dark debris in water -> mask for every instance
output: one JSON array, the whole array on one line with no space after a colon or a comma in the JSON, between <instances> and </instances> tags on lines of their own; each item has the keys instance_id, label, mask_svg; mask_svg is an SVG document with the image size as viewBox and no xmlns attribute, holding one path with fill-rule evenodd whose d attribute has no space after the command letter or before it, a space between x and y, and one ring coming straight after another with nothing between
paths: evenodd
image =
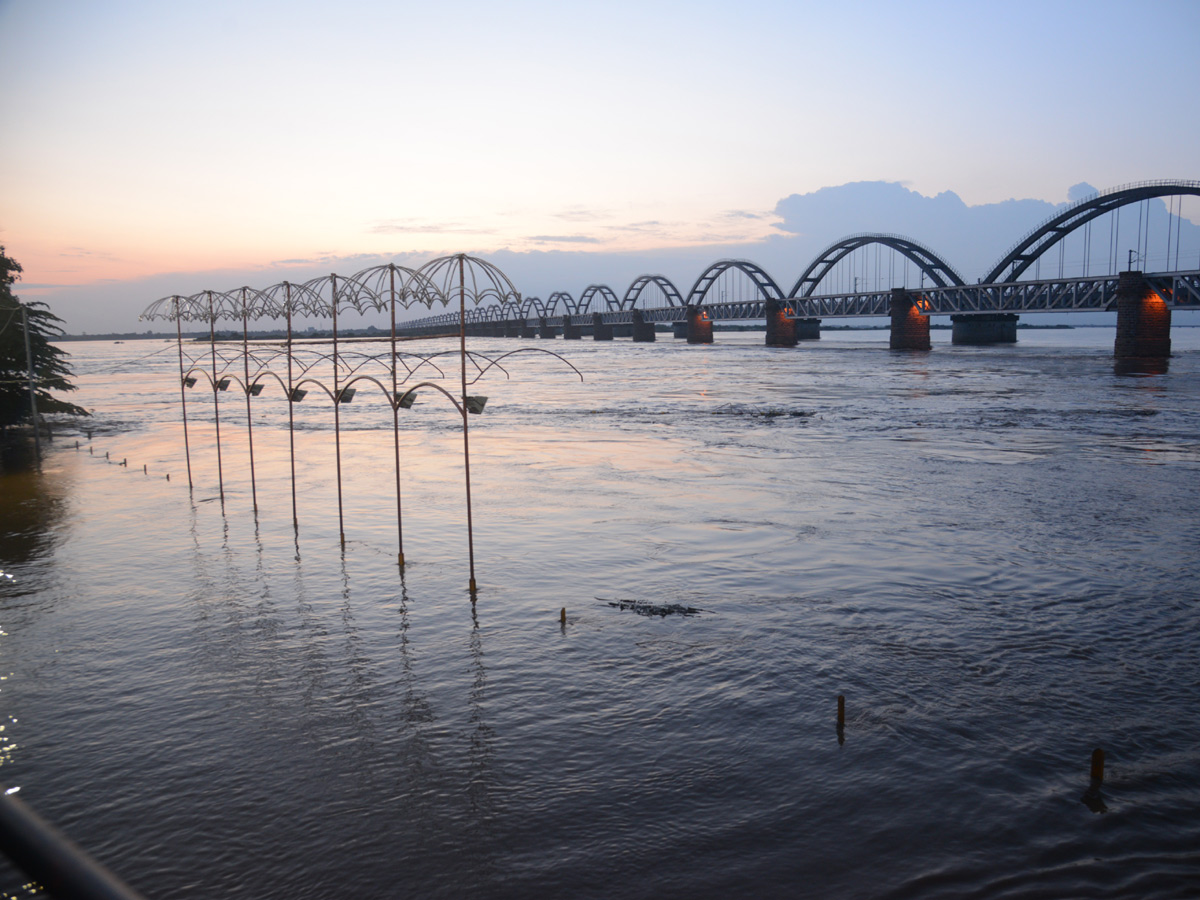
<instances>
[{"instance_id":1,"label":"dark debris in water","mask_svg":"<svg viewBox=\"0 0 1200 900\"><path fill-rule=\"evenodd\" d=\"M668 615L674 615L693 616L702 613L700 609L675 603L662 604L641 600L609 600L605 598L596 598L612 607L623 610L630 610L640 615L664 617Z\"/></svg>"},{"instance_id":2,"label":"dark debris in water","mask_svg":"<svg viewBox=\"0 0 1200 900\"><path fill-rule=\"evenodd\" d=\"M779 418L805 418L812 417L815 413L811 411L773 407L763 407L740 404L726 404L713 409L713 415L734 416L744 416L754 418L770 419Z\"/></svg>"}]
</instances>

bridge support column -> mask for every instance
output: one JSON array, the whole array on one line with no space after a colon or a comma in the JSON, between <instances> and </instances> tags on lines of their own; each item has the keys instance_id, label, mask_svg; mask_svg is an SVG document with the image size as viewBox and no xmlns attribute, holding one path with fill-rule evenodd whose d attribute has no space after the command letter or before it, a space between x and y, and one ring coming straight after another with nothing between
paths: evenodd
<instances>
[{"instance_id":1,"label":"bridge support column","mask_svg":"<svg viewBox=\"0 0 1200 900\"><path fill-rule=\"evenodd\" d=\"M595 311L592 315L592 327L593 339L596 341L613 341L614 329L612 325L604 323L601 313Z\"/></svg>"},{"instance_id":2,"label":"bridge support column","mask_svg":"<svg viewBox=\"0 0 1200 900\"><path fill-rule=\"evenodd\" d=\"M930 339L929 316L922 314L912 294L902 288L892 290L890 306L891 320L889 345L891 349L922 350L929 350L931 346Z\"/></svg>"},{"instance_id":3,"label":"bridge support column","mask_svg":"<svg viewBox=\"0 0 1200 900\"><path fill-rule=\"evenodd\" d=\"M686 331L687 344L711 344L713 340L713 322L706 309L690 306L687 310Z\"/></svg>"},{"instance_id":4,"label":"bridge support column","mask_svg":"<svg viewBox=\"0 0 1200 900\"><path fill-rule=\"evenodd\" d=\"M564 340L581 340L582 336L582 331L581 326L574 324L571 320L569 315L564 315L563 320L563 336Z\"/></svg>"},{"instance_id":5,"label":"bridge support column","mask_svg":"<svg viewBox=\"0 0 1200 900\"><path fill-rule=\"evenodd\" d=\"M798 341L796 334L796 321L786 317L784 308L775 299L767 299L764 308L764 312L766 323L766 333L765 342L767 346L778 347L794 347Z\"/></svg>"},{"instance_id":6,"label":"bridge support column","mask_svg":"<svg viewBox=\"0 0 1200 900\"><path fill-rule=\"evenodd\" d=\"M1117 291L1117 328L1114 351L1116 374L1162 374L1167 372L1171 347L1170 334L1171 310L1138 270L1120 273Z\"/></svg>"},{"instance_id":7,"label":"bridge support column","mask_svg":"<svg viewBox=\"0 0 1200 900\"><path fill-rule=\"evenodd\" d=\"M519 336L524 339L529 339L537 336L537 328L529 323L528 318L520 323L520 332Z\"/></svg>"},{"instance_id":8,"label":"bridge support column","mask_svg":"<svg viewBox=\"0 0 1200 900\"><path fill-rule=\"evenodd\" d=\"M1017 315L1008 313L988 313L986 314L966 314L952 315L952 343L966 345L986 345L1017 342Z\"/></svg>"},{"instance_id":9,"label":"bridge support column","mask_svg":"<svg viewBox=\"0 0 1200 900\"><path fill-rule=\"evenodd\" d=\"M672 328L673 338L678 339L685 339L687 336L688 328L688 324L686 320L682 321L676 321L672 322Z\"/></svg>"},{"instance_id":10,"label":"bridge support column","mask_svg":"<svg viewBox=\"0 0 1200 900\"><path fill-rule=\"evenodd\" d=\"M511 338L515 338L520 336L523 325L523 321L513 320L505 320L503 323L503 329L502 336Z\"/></svg>"},{"instance_id":11,"label":"bridge support column","mask_svg":"<svg viewBox=\"0 0 1200 900\"><path fill-rule=\"evenodd\" d=\"M797 340L820 340L820 327L821 319L817 318L794 319Z\"/></svg>"},{"instance_id":12,"label":"bridge support column","mask_svg":"<svg viewBox=\"0 0 1200 900\"><path fill-rule=\"evenodd\" d=\"M538 322L538 334L540 338L549 339L553 339L556 335L556 330L549 322L548 317L539 317Z\"/></svg>"},{"instance_id":13,"label":"bridge support column","mask_svg":"<svg viewBox=\"0 0 1200 900\"><path fill-rule=\"evenodd\" d=\"M645 321L644 315L642 311L635 308L632 312L632 338L633 342L655 342L656 336L654 323Z\"/></svg>"}]
</instances>

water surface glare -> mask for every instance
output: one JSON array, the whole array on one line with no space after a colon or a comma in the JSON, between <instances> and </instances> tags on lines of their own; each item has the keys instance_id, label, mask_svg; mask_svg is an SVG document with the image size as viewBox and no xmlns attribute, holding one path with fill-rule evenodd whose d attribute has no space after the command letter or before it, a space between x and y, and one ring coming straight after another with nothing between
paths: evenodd
<instances>
[{"instance_id":1,"label":"water surface glare","mask_svg":"<svg viewBox=\"0 0 1200 900\"><path fill-rule=\"evenodd\" d=\"M566 354L586 381L543 354L513 358L477 388L491 399L470 430L478 604L469 602L460 422L447 402L425 392L400 421L405 571L398 571L391 411L366 389L341 411L346 547L339 542L332 414L326 401L297 404L298 534L292 528L286 403L277 387L252 402L258 514L253 512L244 399L220 394L224 504L219 497L211 391L188 392L194 491L188 491L173 343L68 344L92 423L58 432L40 476L0 474L0 693L0 781L150 898L201 897L1194 897L1200 894L1200 603L1200 329L1176 328L1170 373L1150 378L1113 375L1112 328L1022 332L1012 348L952 348L937 332L932 353L890 353L885 333L832 333L792 350L764 349L761 334L717 334L716 345L530 342ZM1084 802L1093 747L1108 753L1101 795ZM471 349L500 354L520 342L477 339ZM837 695L846 696L846 728L836 728ZM436 352L446 344L417 341L406 352ZM10 893L25 880L4 868Z\"/></svg>"}]
</instances>

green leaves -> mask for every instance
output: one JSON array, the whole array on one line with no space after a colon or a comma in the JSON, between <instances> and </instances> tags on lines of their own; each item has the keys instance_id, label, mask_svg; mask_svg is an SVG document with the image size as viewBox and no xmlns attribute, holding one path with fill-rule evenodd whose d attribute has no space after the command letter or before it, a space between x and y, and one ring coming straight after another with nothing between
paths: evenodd
<instances>
[{"instance_id":1,"label":"green leaves","mask_svg":"<svg viewBox=\"0 0 1200 900\"><path fill-rule=\"evenodd\" d=\"M30 418L28 358L32 356L36 385L36 397L39 412L87 415L87 411L52 395L49 391L71 391L76 389L69 379L72 373L66 361L68 353L50 343L51 339L62 334L61 319L53 314L45 304L37 301L22 303L11 290L23 270L20 264L6 255L4 247L0 245L0 429ZM26 351L25 319L29 329L29 356Z\"/></svg>"}]
</instances>

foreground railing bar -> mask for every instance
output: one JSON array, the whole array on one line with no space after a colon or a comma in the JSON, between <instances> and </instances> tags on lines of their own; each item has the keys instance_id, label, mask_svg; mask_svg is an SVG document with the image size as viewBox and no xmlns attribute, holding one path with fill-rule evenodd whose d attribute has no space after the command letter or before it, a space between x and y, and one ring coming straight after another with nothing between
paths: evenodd
<instances>
[{"instance_id":1,"label":"foreground railing bar","mask_svg":"<svg viewBox=\"0 0 1200 900\"><path fill-rule=\"evenodd\" d=\"M55 897L83 900L143 900L142 896L130 888L11 794L5 793L0 796L0 849L18 867Z\"/></svg>"}]
</instances>

